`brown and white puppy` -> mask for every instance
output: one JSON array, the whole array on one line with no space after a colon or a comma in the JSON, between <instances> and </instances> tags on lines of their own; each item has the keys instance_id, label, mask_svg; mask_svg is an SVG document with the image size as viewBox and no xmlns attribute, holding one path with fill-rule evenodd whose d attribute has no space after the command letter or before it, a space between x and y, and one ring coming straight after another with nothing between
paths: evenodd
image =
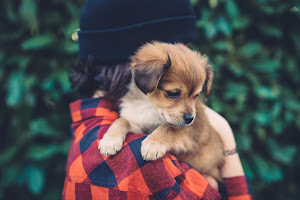
<instances>
[{"instance_id":1,"label":"brown and white puppy","mask_svg":"<svg viewBox=\"0 0 300 200\"><path fill-rule=\"evenodd\" d=\"M176 156L179 160L185 161L190 164L198 171L205 175L210 175L218 180L221 180L219 169L223 162L223 144L218 134L210 124L204 112L202 102L198 96L203 90L206 99L209 96L212 88L213 74L211 66L207 62L207 58L199 53L191 50L182 44L171 44L156 42L145 44L140 48L132 58L132 68L133 80L129 87L128 93L122 98L120 106L120 118L115 121L108 130L99 144L99 149L103 155L114 155L120 150L128 132L143 133L149 134L142 143L141 154L145 160L155 160L161 158L166 152L170 152Z\"/></svg>"}]
</instances>

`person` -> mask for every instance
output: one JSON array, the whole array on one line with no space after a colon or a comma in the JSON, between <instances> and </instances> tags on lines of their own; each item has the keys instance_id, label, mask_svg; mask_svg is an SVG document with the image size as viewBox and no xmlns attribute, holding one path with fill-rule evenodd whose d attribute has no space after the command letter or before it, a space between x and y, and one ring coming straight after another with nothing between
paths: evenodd
<instances>
[{"instance_id":1,"label":"person","mask_svg":"<svg viewBox=\"0 0 300 200\"><path fill-rule=\"evenodd\" d=\"M113 156L105 157L98 151L98 144L110 125L118 118L118 101L127 93L127 85L131 81L130 58L141 45L154 40L171 43L181 42L187 44L196 39L196 20L189 0L147 0L143 1L137 0L86 0L80 16L79 47L79 60L72 68L69 75L71 86L85 98L76 101L70 104L71 117L73 122L71 127L73 136L66 165L66 176L62 195L62 199L172 199L218 199L223 198L247 200L251 199L240 160L236 150L236 143L230 126L224 118L205 105L205 112L210 122L220 135L224 143L225 163L221 170L226 189L211 177L204 177L187 163L179 161L172 155L168 153L160 159L149 162L142 159L140 151L142 140L147 136L141 133L137 134L129 133L120 152Z\"/></svg>"}]
</instances>

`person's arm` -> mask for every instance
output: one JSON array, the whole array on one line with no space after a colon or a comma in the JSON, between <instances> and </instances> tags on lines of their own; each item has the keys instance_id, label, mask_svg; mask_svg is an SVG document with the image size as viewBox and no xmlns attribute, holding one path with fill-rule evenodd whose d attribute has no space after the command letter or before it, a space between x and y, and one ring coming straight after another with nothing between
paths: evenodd
<instances>
[{"instance_id":1,"label":"person's arm","mask_svg":"<svg viewBox=\"0 0 300 200\"><path fill-rule=\"evenodd\" d=\"M233 153L235 154L225 156L225 161L223 166L221 170L221 175L226 185L227 193L229 197L235 197L235 199L251 199L248 189L243 168L238 153ZM206 114L210 122L215 129L219 134L223 142L224 146L224 150L232 150L236 149L236 144L232 130L228 122L220 115L208 107L204 106ZM210 183L214 183L210 179ZM217 186L212 186L215 188Z\"/></svg>"},{"instance_id":2,"label":"person's arm","mask_svg":"<svg viewBox=\"0 0 300 200\"><path fill-rule=\"evenodd\" d=\"M209 107L205 106L205 112L210 122L215 129L219 134L223 142L224 146L224 150L232 150L236 148L236 144L232 130L228 122L220 115L211 109ZM221 172L223 178L237 176L242 176L244 175L244 171L238 154L236 153L232 155L230 155L225 157L225 162Z\"/></svg>"}]
</instances>

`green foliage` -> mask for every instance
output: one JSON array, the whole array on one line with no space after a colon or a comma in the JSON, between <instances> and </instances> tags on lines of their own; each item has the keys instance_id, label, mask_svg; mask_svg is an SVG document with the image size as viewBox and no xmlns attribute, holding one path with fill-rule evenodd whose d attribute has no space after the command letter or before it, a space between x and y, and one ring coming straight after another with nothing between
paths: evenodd
<instances>
[{"instance_id":1,"label":"green foliage","mask_svg":"<svg viewBox=\"0 0 300 200\"><path fill-rule=\"evenodd\" d=\"M0 3L0 14L1 18L0 27L1 32L0 39L0 82L1 86L0 93L0 127L2 131L0 143L0 199L60 199L65 175L64 170L71 136L70 131L70 121L68 103L75 99L71 96L70 86L68 82L67 74L70 67L74 62L78 48L77 43L72 41L71 35L79 26L79 12L83 1L45 1L27 0L13 1L5 0Z\"/></svg>"},{"instance_id":2,"label":"green foliage","mask_svg":"<svg viewBox=\"0 0 300 200\"><path fill-rule=\"evenodd\" d=\"M253 199L298 199L297 190L300 186L297 170L300 166L299 155L300 109L300 78L299 73L300 55L300 5L298 1L262 0L241 1L233 0L192 0L198 20L197 24L199 36L197 41L191 47L207 55L215 69L215 77L214 88L208 104L227 119L233 128ZM77 56L78 44L70 39L74 31L79 28L79 13L83 0L67 1L52 0L48 1L24 0L15 1L3 0L0 4L0 31L0 86L0 127L2 131L0 143L0 199L60 199L64 178L64 170L70 139L69 126L71 121L68 111L68 103L73 101L67 77L68 70Z\"/></svg>"},{"instance_id":3,"label":"green foliage","mask_svg":"<svg viewBox=\"0 0 300 200\"><path fill-rule=\"evenodd\" d=\"M208 100L208 104L226 118L233 128L248 181L254 199L297 199L297 190L300 185L296 172L300 165L299 160L296 156L299 152L300 113L299 108L300 97L299 78L300 50L299 46L300 24L299 4L295 1L264 0L256 1L244 1L224 0L207 2L198 0L193 2L198 17L199 39L192 47L209 56L211 64L215 67L215 80L212 95Z\"/></svg>"}]
</instances>

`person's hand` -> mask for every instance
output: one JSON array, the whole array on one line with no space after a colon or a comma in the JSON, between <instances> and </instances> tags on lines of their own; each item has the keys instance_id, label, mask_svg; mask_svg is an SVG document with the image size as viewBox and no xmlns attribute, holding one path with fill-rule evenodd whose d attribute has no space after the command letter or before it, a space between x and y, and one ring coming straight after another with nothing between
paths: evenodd
<instances>
[{"instance_id":1,"label":"person's hand","mask_svg":"<svg viewBox=\"0 0 300 200\"><path fill-rule=\"evenodd\" d=\"M208 182L211 187L217 191L219 191L219 188L217 180L211 176L207 175L203 175L203 176L207 182Z\"/></svg>"}]
</instances>

